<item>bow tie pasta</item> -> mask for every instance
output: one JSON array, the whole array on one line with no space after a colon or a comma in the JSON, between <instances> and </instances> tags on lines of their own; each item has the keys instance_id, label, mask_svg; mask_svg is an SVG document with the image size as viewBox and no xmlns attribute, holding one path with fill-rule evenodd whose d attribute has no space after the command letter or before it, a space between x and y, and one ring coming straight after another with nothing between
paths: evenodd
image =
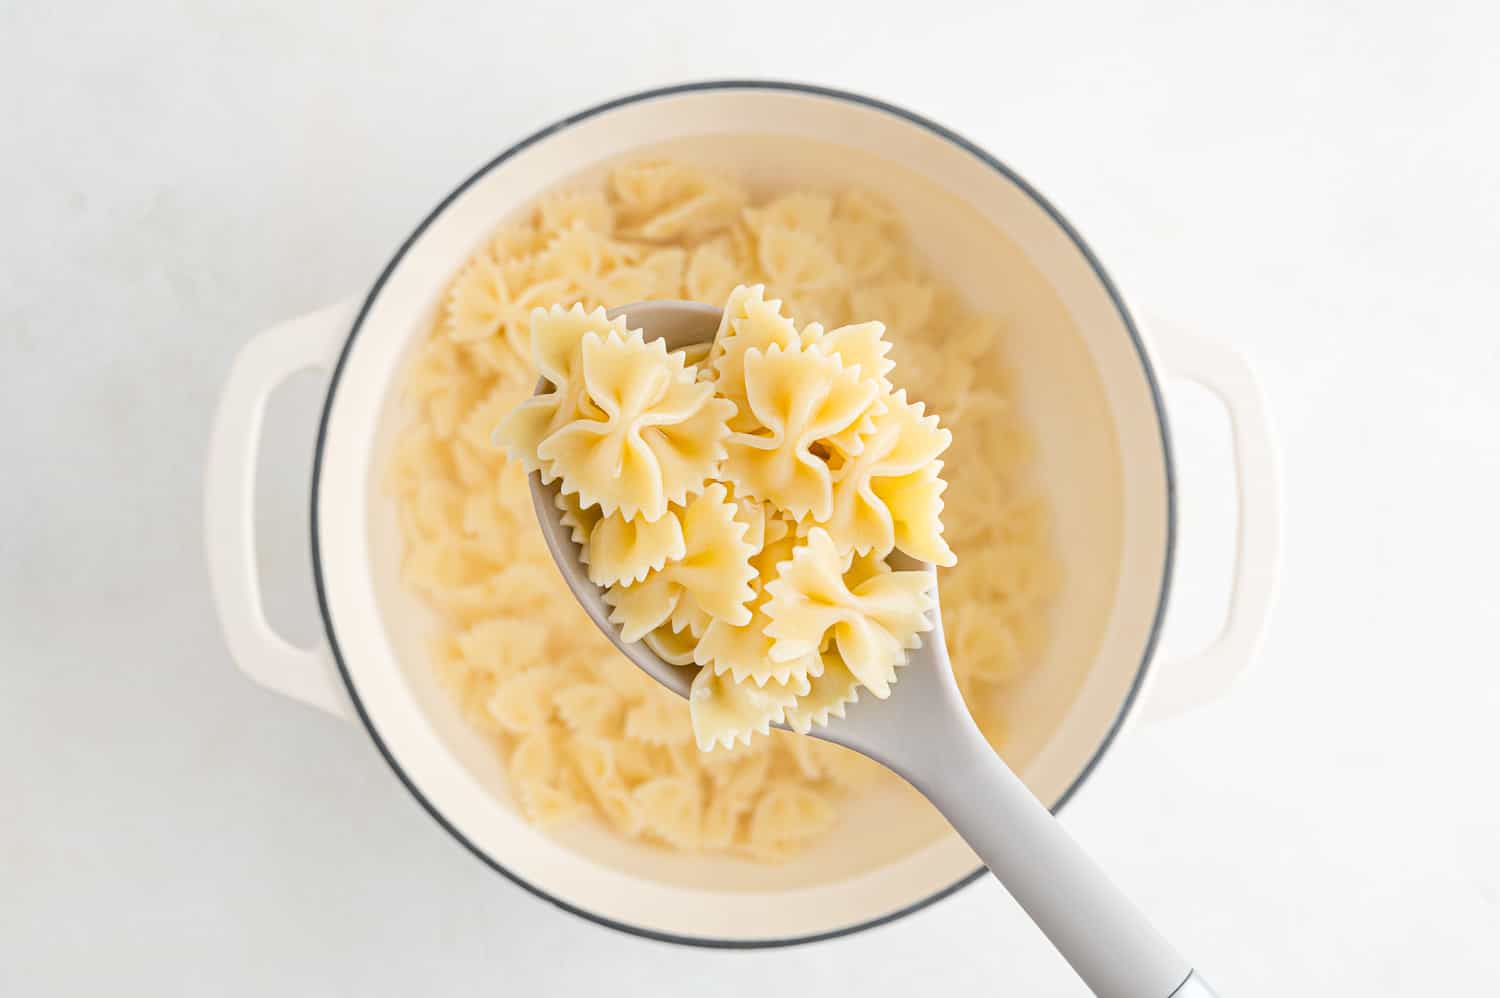
<instances>
[{"instance_id":1,"label":"bow tie pasta","mask_svg":"<svg viewBox=\"0 0 1500 998\"><path fill-rule=\"evenodd\" d=\"M952 433L940 427L936 416L924 416L922 403L907 404L904 390L888 395L869 432L861 435L853 452L841 458L832 474L832 500L826 526L841 550L863 555L873 551L882 556L897 547L916 558L946 567L952 566L957 558L942 539L940 494L946 486L938 476L943 464L937 457L951 445Z\"/></svg>"},{"instance_id":2,"label":"bow tie pasta","mask_svg":"<svg viewBox=\"0 0 1500 998\"><path fill-rule=\"evenodd\" d=\"M582 306L575 304L570 311L558 307L531 318L527 355L551 389L528 398L495 429L494 437L528 472L541 470L549 482L555 477L537 454L540 444L582 412L584 389L582 347L585 334L626 334L624 319L609 320L602 311L585 312Z\"/></svg>"},{"instance_id":3,"label":"bow tie pasta","mask_svg":"<svg viewBox=\"0 0 1500 998\"><path fill-rule=\"evenodd\" d=\"M614 608L610 620L621 628L623 640L635 642L670 621L675 632L687 627L701 634L694 622L716 618L738 624L748 623L751 614L745 605L753 595L751 557L754 551L744 539L747 526L735 518L736 506L728 501L725 486L713 482L681 512L682 556L674 559L662 552L662 567L646 574L639 582L614 584L605 592L605 600Z\"/></svg>"},{"instance_id":4,"label":"bow tie pasta","mask_svg":"<svg viewBox=\"0 0 1500 998\"><path fill-rule=\"evenodd\" d=\"M879 699L887 697L907 651L920 645L919 635L933 627L926 614L937 606L929 573L922 571L886 571L873 573L862 580L852 574L825 529L816 526L766 588L771 597L763 610L769 621L765 634L774 640L768 654L772 661L799 660L814 655L830 641L847 670Z\"/></svg>"},{"instance_id":5,"label":"bow tie pasta","mask_svg":"<svg viewBox=\"0 0 1500 998\"><path fill-rule=\"evenodd\" d=\"M646 640L668 663L698 665L690 696L690 720L699 749L731 748L792 715L798 726L824 722L865 688L887 698L908 650L918 647L937 605L930 571L892 571L883 560L897 548L896 520L913 525L901 532L946 566L955 558L942 540L940 458L952 435L893 385L880 321L826 331L812 323L800 330L760 286L731 291L717 335L705 356L713 368L707 381L679 355L596 314L537 310L533 318L533 351L554 389L518 407L497 433L518 460L562 481L563 515L625 641ZM932 488L880 491L880 485L921 475ZM888 493L902 496L894 510L886 502ZM571 403L571 419L556 413Z\"/></svg>"},{"instance_id":6,"label":"bow tie pasta","mask_svg":"<svg viewBox=\"0 0 1500 998\"><path fill-rule=\"evenodd\" d=\"M576 305L570 313L555 305L550 312L539 309L532 316L532 350L540 371L553 388L520 405L497 429L497 437L527 468L537 468L548 481L561 477L563 493L578 495L581 508L598 506L603 514L659 520L667 514L669 503L681 504L700 490L724 454L723 442L733 403L713 397L712 387L696 381L696 369L687 367L683 354L667 351L664 342L645 343L639 331L624 330L621 320L607 320L602 309L586 314Z\"/></svg>"},{"instance_id":7,"label":"bow tie pasta","mask_svg":"<svg viewBox=\"0 0 1500 998\"><path fill-rule=\"evenodd\" d=\"M838 358L814 349L772 347L764 352L754 347L744 354L744 381L746 402L754 428L728 437L723 475L744 494L764 499L798 519L828 520L832 510L832 481L828 463L814 448L827 448L834 438L855 434L870 421L868 413L879 391L875 382L861 379L859 368L845 367Z\"/></svg>"},{"instance_id":8,"label":"bow tie pasta","mask_svg":"<svg viewBox=\"0 0 1500 998\"><path fill-rule=\"evenodd\" d=\"M895 209L870 193L801 190L755 197L734 177L667 158L621 164L602 185L547 192L526 213L503 221L456 270L406 376L407 422L390 454L385 479L404 538L403 581L435 610L430 665L468 721L507 761L513 801L539 825L595 818L626 838L774 863L823 840L845 802L892 778L862 756L767 726L777 718L799 732L839 717L860 692L890 681L888 662L908 629L869 602L895 548L942 567L944 629L963 696L991 741L1003 740L1010 686L1036 664L1047 641L1047 612L1059 575L1050 550L1047 501L1032 487L1032 446L1003 357L1005 322L975 312L924 267ZM667 662L697 670L691 703L665 691L616 652L572 598L540 538L525 476L529 470L572 483L556 500L595 584L613 593L648 645ZM596 311L650 298L685 298L725 307L714 341L660 355ZM629 507L629 487L596 472L618 459L637 483L659 481L640 509ZM837 361L836 386L799 385L793 376ZM724 406L693 407L684 372ZM532 315L541 307L550 318L534 352ZM746 367L753 350L756 383L760 412L751 406ZM574 422L580 424L540 457L540 443ZM592 378L584 370L583 339L595 335ZM808 507L800 516L776 505L777 497ZM737 454L735 479L724 474L731 450Z\"/></svg>"}]
</instances>

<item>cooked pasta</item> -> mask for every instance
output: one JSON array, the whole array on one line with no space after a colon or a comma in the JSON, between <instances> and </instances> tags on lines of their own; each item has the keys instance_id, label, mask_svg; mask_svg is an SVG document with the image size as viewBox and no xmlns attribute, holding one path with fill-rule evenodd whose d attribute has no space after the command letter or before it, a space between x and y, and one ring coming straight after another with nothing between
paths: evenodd
<instances>
[{"instance_id":1,"label":"cooked pasta","mask_svg":"<svg viewBox=\"0 0 1500 998\"><path fill-rule=\"evenodd\" d=\"M919 646L936 604L930 572L891 570L884 560L896 549L895 513L876 488L921 474L935 482L952 434L892 384L881 322L828 330L809 322L801 331L759 287L738 286L729 294L709 357L714 361L708 382L660 340L646 342L641 331L610 328L604 340L559 306L534 312L532 353L578 356L583 389L549 376L555 388L544 399L568 398L574 409L566 418L552 416L540 441L532 433L537 406L523 402L501 431L513 458L561 481L565 513L575 534L584 510L597 508L601 517L582 541L590 577L601 588L624 641L645 640L668 664L701 666L691 685L689 718L700 751L732 747L768 730L792 709L799 725L820 723L864 688L885 699L909 650ZM941 543L939 483L934 490L910 489L899 515L923 526L902 534L939 547L939 563L953 565L954 554ZM795 707L832 659L840 666L807 711ZM559 347L559 325L581 336L581 348ZM717 448L738 408L742 429ZM602 310L593 316L596 327L610 324Z\"/></svg>"},{"instance_id":2,"label":"cooked pasta","mask_svg":"<svg viewBox=\"0 0 1500 998\"><path fill-rule=\"evenodd\" d=\"M390 454L385 475L405 541L404 580L432 606L440 620L429 647L432 668L468 721L506 759L516 805L540 825L595 817L620 835L679 849L726 852L769 863L791 856L826 832L843 801L891 778L873 762L834 746L785 732L701 754L694 743L691 706L659 687L615 651L572 598L541 541L521 465L488 441L498 418L529 398L539 372L561 391L531 422L537 440L566 409L572 376L581 374L581 333L627 335L623 324L600 323L592 312L643 298L685 298L720 305L737 285L765 285L760 301L780 300L805 325L796 339L748 320L722 396L743 384L743 359L750 349L813 347L905 389L907 402L941 414L953 437L941 472L866 476L856 521L879 520L878 549L885 544L883 504L896 546L937 562L950 546L960 563L940 572L945 630L959 684L982 729L997 746L1004 738L1006 688L1033 667L1047 646L1047 607L1060 579L1050 546L1046 504L1032 484L1030 435L1013 405L1001 323L967 309L954 291L927 275L892 206L866 191L800 191L757 201L732 178L668 159L624 164L598 189L557 191L540 198L531 215L502 223L459 271L405 379L410 419ZM764 562L807 540L811 532L736 489L725 494L754 554L747 611L758 613L770 597L758 583ZM806 665L807 688L782 715L798 730L840 716L858 684L840 658L819 650L819 666ZM678 607L644 637L667 660L693 664L735 635L695 605ZM600 535L613 560L597 577L649 575L674 557L672 530L657 517L654 531L622 532L619 521ZM574 329L543 356L531 357L527 326L534 307L578 304ZM561 495L565 521L582 544L607 518L573 494ZM862 434L831 435L810 450L838 465ZM706 381L720 381L720 364L700 349L673 352ZM856 557L843 581L856 590L873 563ZM764 435L746 419L730 418L730 434ZM764 649L750 649L739 662L766 662ZM739 709L712 699L703 709ZM877 340L864 323L886 326ZM935 533L938 511L948 527Z\"/></svg>"},{"instance_id":3,"label":"cooked pasta","mask_svg":"<svg viewBox=\"0 0 1500 998\"><path fill-rule=\"evenodd\" d=\"M951 432L939 426L936 416L925 416L921 403L907 404L903 390L887 396L883 412L874 418L871 431L858 437L858 448L842 459L833 474L830 512L823 522L840 551L883 556L899 545L911 555L944 566L953 566L956 557L941 540L942 481L936 477L942 465L937 457L951 445ZM903 531L903 541L920 538L919 551L897 543L896 525L899 517L902 523L917 523L917 528ZM934 491L896 485L915 476L935 482Z\"/></svg>"},{"instance_id":4,"label":"cooked pasta","mask_svg":"<svg viewBox=\"0 0 1500 998\"><path fill-rule=\"evenodd\" d=\"M769 621L765 634L773 640L769 654L772 661L796 661L816 654L830 642L842 662L860 683L880 699L888 696L907 651L920 645L920 634L932 627L926 615L936 604L928 574L920 571L875 572L862 580L852 574L827 531L816 526L765 588L770 595L764 610Z\"/></svg>"},{"instance_id":5,"label":"cooked pasta","mask_svg":"<svg viewBox=\"0 0 1500 998\"><path fill-rule=\"evenodd\" d=\"M861 377L858 367L847 367L836 357L814 349L786 348L773 344L765 350L753 346L744 355L744 393L752 427L747 431L728 436L722 476L741 494L768 501L798 520L809 516L822 523L831 518L833 501L832 475L827 461L812 451L833 441L869 426L871 405L884 406L877 400L879 385Z\"/></svg>"},{"instance_id":6,"label":"cooked pasta","mask_svg":"<svg viewBox=\"0 0 1500 998\"><path fill-rule=\"evenodd\" d=\"M669 504L679 505L698 492L723 456L732 402L714 397L711 386L696 381L696 369L685 366L683 354L667 351L662 341L644 342L638 330L623 335L613 327L602 338L596 329L585 329L556 305L550 313L538 309L534 321L535 352L540 356L562 325L569 333L580 332L578 344L566 348L577 360L577 371L563 373L555 391L541 395L543 406L526 400L500 428L512 457L540 469L546 481L561 477L563 493L578 495L580 508L598 506L603 514L657 520L667 515ZM612 326L601 309L592 313L596 326Z\"/></svg>"}]
</instances>

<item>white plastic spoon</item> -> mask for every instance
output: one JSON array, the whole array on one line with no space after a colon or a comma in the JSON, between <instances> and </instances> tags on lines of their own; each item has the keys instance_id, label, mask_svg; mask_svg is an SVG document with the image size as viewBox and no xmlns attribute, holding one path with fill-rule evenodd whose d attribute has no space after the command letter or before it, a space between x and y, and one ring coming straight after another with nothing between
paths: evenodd
<instances>
[{"instance_id":1,"label":"white plastic spoon","mask_svg":"<svg viewBox=\"0 0 1500 998\"><path fill-rule=\"evenodd\" d=\"M954 679L946 651L940 614L933 610L933 629L923 634L921 648L910 652L892 696L883 701L867 696L847 708L846 717L812 729L811 734L868 756L903 777L936 806L1046 935L1093 992L1101 998L1212 998L1213 992L1079 846L992 749L968 713ZM535 472L531 477L532 497L548 547L570 588L593 621L633 663L681 697L689 695L690 671L666 663L642 642L623 642L599 590L590 580L555 500L559 483L544 486ZM704 304L653 300L615 309L609 316L623 315L649 339L663 338L671 350L712 339L720 321L721 310ZM895 567L934 571L930 564L911 562Z\"/></svg>"}]
</instances>

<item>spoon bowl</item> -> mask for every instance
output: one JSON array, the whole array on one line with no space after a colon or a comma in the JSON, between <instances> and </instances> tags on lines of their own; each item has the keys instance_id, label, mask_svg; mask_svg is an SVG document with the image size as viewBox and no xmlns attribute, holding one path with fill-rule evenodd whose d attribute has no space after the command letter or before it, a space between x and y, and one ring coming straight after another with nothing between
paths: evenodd
<instances>
[{"instance_id":1,"label":"spoon bowl","mask_svg":"<svg viewBox=\"0 0 1500 998\"><path fill-rule=\"evenodd\" d=\"M939 809L1097 996L1116 998L1212 998L1206 984L1105 875L990 747L966 708L950 667L936 598L920 647L910 651L888 698L876 699L866 690L825 726L815 725L809 734L869 756L909 782ZM561 481L544 484L539 473L530 474L530 489L544 540L568 586L593 622L632 663L679 696L688 697L694 668L669 664L642 642L625 642L613 622L601 589L591 582L557 501ZM622 315L649 340L661 338L673 350L712 340L722 318L720 308L684 301L646 301L611 310L611 319ZM893 568L934 572L933 566L897 554L889 558Z\"/></svg>"}]
</instances>

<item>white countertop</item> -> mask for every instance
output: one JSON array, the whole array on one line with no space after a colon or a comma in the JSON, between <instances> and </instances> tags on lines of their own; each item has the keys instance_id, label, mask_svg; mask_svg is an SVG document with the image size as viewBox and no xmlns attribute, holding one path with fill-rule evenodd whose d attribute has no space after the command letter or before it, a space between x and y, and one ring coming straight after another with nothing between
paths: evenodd
<instances>
[{"instance_id":1,"label":"white countertop","mask_svg":"<svg viewBox=\"0 0 1500 998\"><path fill-rule=\"evenodd\" d=\"M361 732L253 687L230 664L208 598L199 531L206 421L234 351L259 328L366 287L395 244L458 179L522 134L593 102L656 84L717 76L785 77L862 90L927 113L979 141L1039 185L1079 226L1127 292L1149 309L1238 346L1256 362L1283 436L1287 508L1284 588L1261 658L1229 700L1124 740L1065 814L1067 823L1227 997L1261 995L1500 994L1500 520L1499 168L1495 9L1477 4L1249 5L1237 15L1192 2L1095 4L1089 14L1044 2L985 12L929 1L877 19L866 4L609 5L563 17L534 4L214 3L48 5L32 0L0 9L0 191L0 415L0 995L596 995L605 981L661 996L820 994L1080 995L1082 988L992 881L908 919L843 941L743 955L667 948L591 926L530 898L464 853L406 794ZM306 477L318 385L311 376L286 390L270 416L271 469L263 503L277 618L301 638L315 633L305 536ZM1222 561L1207 527L1187 530L1172 635L1180 649L1203 624ZM1188 512L1208 510L1216 436L1183 432ZM1175 418L1210 427L1202 399L1173 390ZM581 69L568 66L568 32L580 32Z\"/></svg>"}]
</instances>

